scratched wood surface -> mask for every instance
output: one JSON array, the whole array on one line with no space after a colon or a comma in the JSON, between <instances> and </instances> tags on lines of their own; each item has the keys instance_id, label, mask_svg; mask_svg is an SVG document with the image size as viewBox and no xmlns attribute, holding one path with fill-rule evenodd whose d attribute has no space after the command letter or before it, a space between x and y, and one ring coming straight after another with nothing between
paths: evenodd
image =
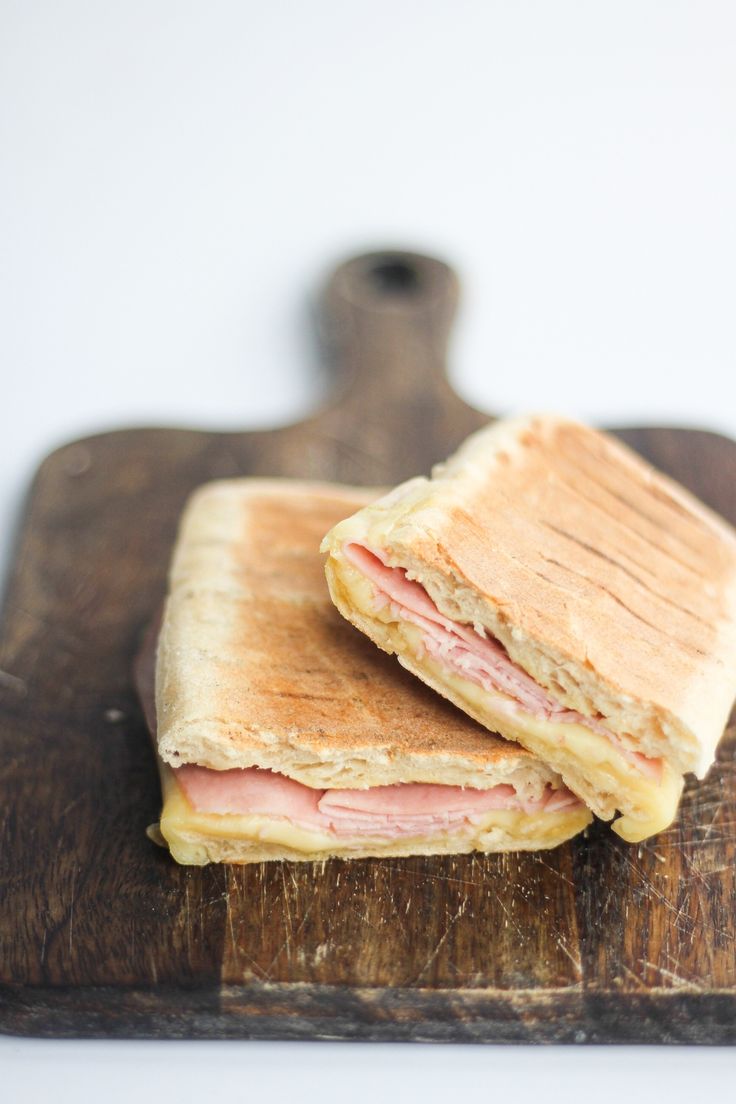
<instances>
[{"instance_id":1,"label":"scratched wood surface","mask_svg":"<svg viewBox=\"0 0 736 1104\"><path fill-rule=\"evenodd\" d=\"M323 337L335 372L335 398L328 407L296 427L241 434L152 429L101 435L63 447L42 464L30 493L4 607L0 671L0 1029L15 1033L60 1036L181 1036L516 1041L732 1042L736 1038L735 733L730 733L706 782L689 790L673 828L637 848L622 843L603 825L554 852L488 857L424 858L187 869L178 867L144 835L159 809L157 774L129 673L144 627L160 599L177 517L189 490L207 479L244 473L330 478L359 483L388 483L427 469L487 418L457 399L445 379L444 354L457 291L453 274L438 262L411 255L376 255L354 260L338 270L326 290ZM736 444L708 433L644 428L620 434L633 446L736 522Z\"/></svg>"}]
</instances>

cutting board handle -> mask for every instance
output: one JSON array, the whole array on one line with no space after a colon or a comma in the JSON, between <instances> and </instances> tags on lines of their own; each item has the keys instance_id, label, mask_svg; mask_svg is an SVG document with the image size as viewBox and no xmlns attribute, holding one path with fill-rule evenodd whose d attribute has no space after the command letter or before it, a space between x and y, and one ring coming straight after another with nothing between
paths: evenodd
<instances>
[{"instance_id":1,"label":"cutting board handle","mask_svg":"<svg viewBox=\"0 0 736 1104\"><path fill-rule=\"evenodd\" d=\"M453 270L441 260L404 250L383 250L354 257L341 264L330 277L323 295L321 321L326 354L337 375L337 403L354 411L363 419L384 418L420 401L422 405L460 402L446 380L446 355L447 343L458 300L459 282Z\"/></svg>"}]
</instances>

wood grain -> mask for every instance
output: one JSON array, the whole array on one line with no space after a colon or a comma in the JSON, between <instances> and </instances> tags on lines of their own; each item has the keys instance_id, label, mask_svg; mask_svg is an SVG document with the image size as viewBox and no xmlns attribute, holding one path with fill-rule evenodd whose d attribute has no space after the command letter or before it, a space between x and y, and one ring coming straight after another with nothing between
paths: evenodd
<instances>
[{"instance_id":1,"label":"wood grain","mask_svg":"<svg viewBox=\"0 0 736 1104\"><path fill-rule=\"evenodd\" d=\"M438 261L408 254L356 257L336 271L324 295L324 337L335 378L335 397L328 407L294 427L240 434L151 429L104 434L65 446L44 461L31 488L5 602L0 667L0 1029L15 1033L58 1036L329 1038L509 1041L733 1042L736 1038L735 731L731 731L706 782L689 790L676 825L638 848L623 844L603 824L557 851L534 854L183 869L144 836L160 807L156 770L129 672L142 633L163 592L167 560L181 506L193 487L211 478L247 473L386 484L427 469L487 419L453 394L445 375L445 349L458 293L454 274ZM736 523L736 444L710 433L647 428L619 435Z\"/></svg>"}]
</instances>

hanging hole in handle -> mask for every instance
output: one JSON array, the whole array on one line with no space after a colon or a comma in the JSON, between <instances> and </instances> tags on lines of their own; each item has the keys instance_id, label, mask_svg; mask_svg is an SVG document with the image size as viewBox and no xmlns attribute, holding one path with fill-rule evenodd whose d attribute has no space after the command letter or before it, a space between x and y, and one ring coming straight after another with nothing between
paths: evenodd
<instances>
[{"instance_id":1,"label":"hanging hole in handle","mask_svg":"<svg viewBox=\"0 0 736 1104\"><path fill-rule=\"evenodd\" d=\"M417 294L421 286L421 281L419 273L416 268L406 261L400 258L385 257L372 265L368 273L371 282L376 290L385 295L411 296Z\"/></svg>"},{"instance_id":2,"label":"hanging hole in handle","mask_svg":"<svg viewBox=\"0 0 736 1104\"><path fill-rule=\"evenodd\" d=\"M452 313L457 297L457 279L451 268L443 261L418 253L398 249L386 248L353 257L342 263L333 273L327 285L327 294L335 299L350 303L362 310L393 314L415 314L429 309Z\"/></svg>"}]
</instances>

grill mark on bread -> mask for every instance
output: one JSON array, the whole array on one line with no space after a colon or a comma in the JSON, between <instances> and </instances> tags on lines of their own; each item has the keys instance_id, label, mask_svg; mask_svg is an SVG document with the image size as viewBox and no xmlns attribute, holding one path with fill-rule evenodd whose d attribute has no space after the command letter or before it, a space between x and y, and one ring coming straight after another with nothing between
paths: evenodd
<instances>
[{"instance_id":1,"label":"grill mark on bread","mask_svg":"<svg viewBox=\"0 0 736 1104\"><path fill-rule=\"evenodd\" d=\"M601 502L601 493L609 495L618 501L623 501L606 487L594 480L591 476L577 468L572 468L578 480L581 478L592 485L596 493L593 495L586 493L578 486L573 485L560 477L560 484L571 494L583 499L624 529L628 529L659 554L668 558L693 575L700 585L703 573L701 561L702 557L698 556L695 563L682 558L640 528L619 517ZM664 533L654 520L639 511L632 511L648 523L659 537ZM678 540L677 535L668 530L666 534L682 546L683 542ZM692 553L693 549L685 543L685 547ZM556 474L560 474L559 466Z\"/></svg>"},{"instance_id":2,"label":"grill mark on bread","mask_svg":"<svg viewBox=\"0 0 736 1104\"><path fill-rule=\"evenodd\" d=\"M528 557L521 555L515 555L509 547L497 547L493 550L495 555L513 564L515 569L522 573L534 575L543 579L558 590L564 591L568 589L540 571L538 567L532 563ZM472 534L476 542L481 546L485 536L484 525L461 507L455 507L450 512L453 524L460 530L465 529L465 536ZM459 580L467 577L464 568L451 554L448 548L438 546L438 551L445 563L448 570ZM535 549L533 554L544 561L546 558L540 550Z\"/></svg>"},{"instance_id":3,"label":"grill mark on bread","mask_svg":"<svg viewBox=\"0 0 736 1104\"><path fill-rule=\"evenodd\" d=\"M546 520L542 519L539 524L560 536L576 544L587 552L610 564L623 572L643 589L665 604L689 617L712 632L712 625L693 611L667 597L651 587L642 579L614 558L589 544L576 535L566 531Z\"/></svg>"},{"instance_id":4,"label":"grill mark on bread","mask_svg":"<svg viewBox=\"0 0 736 1104\"><path fill-rule=\"evenodd\" d=\"M614 490L606 484L602 484L608 493L610 494L631 511L644 519L650 521L653 526L661 533L663 527L642 508L638 506L624 495ZM666 531L676 541L684 547L700 557L703 549L687 541L680 533L669 527ZM711 531L708 535L712 540L713 535Z\"/></svg>"},{"instance_id":5,"label":"grill mark on bread","mask_svg":"<svg viewBox=\"0 0 736 1104\"><path fill-rule=\"evenodd\" d=\"M646 484L647 493L677 514L689 524L697 527L708 537L713 535L714 526L712 521L698 513L703 504L696 500L690 505L684 505L667 486L666 478L643 458L630 456L627 447L615 441L607 441L597 452L588 446L598 443L588 434L583 434L581 441L581 450L601 462L616 474L632 474L632 481L636 487L641 486L641 480L637 477L636 468L640 463L647 469L651 477Z\"/></svg>"},{"instance_id":6,"label":"grill mark on bread","mask_svg":"<svg viewBox=\"0 0 736 1104\"><path fill-rule=\"evenodd\" d=\"M286 698L295 698L301 700L331 702L337 702L341 700L339 696L335 695L324 695L311 693L304 691L266 690L262 690L261 692L273 697Z\"/></svg>"},{"instance_id":7,"label":"grill mark on bread","mask_svg":"<svg viewBox=\"0 0 736 1104\"><path fill-rule=\"evenodd\" d=\"M624 609L643 623L656 630L658 635L666 638L669 642L679 644L685 651L701 657L708 653L680 635L661 629L642 615L635 612L604 583L545 555L538 545L534 550L535 557L555 566L587 584L587 591L602 591L608 594ZM504 557L523 570L529 571L561 591L570 590L559 581L555 581L546 574L529 558L516 556L507 548L496 550ZM483 540L483 525L463 508L457 507L451 511L454 522L465 527L466 531L474 532L478 540ZM690 615L706 628L710 628L710 623L702 620L695 614ZM613 564L619 566L616 562L601 554L600 558ZM688 612L672 602L673 607L681 612ZM586 547L579 539L570 536L571 540ZM532 518L526 517L525 521L533 524ZM597 552L590 545L588 551ZM642 585L645 590L650 590L646 585ZM543 525L548 524L542 520Z\"/></svg>"},{"instance_id":8,"label":"grill mark on bread","mask_svg":"<svg viewBox=\"0 0 736 1104\"><path fill-rule=\"evenodd\" d=\"M632 527L628 528L622 521L603 507L601 503L577 488L560 479L560 486L571 496L579 499L599 512L606 518L616 523L626 538L631 540L631 535L658 553L666 555L671 562L681 568L699 584L703 575L691 565L675 556L672 552L655 543L641 531ZM617 553L623 555L639 568L653 575L652 570L641 563L633 556L616 547ZM686 583L683 579L680 585L690 589L693 585L692 580Z\"/></svg>"},{"instance_id":9,"label":"grill mark on bread","mask_svg":"<svg viewBox=\"0 0 736 1104\"><path fill-rule=\"evenodd\" d=\"M604 533L602 538L613 554L654 581L660 581L660 574L643 560L646 556L647 548L653 546L636 531L627 529L620 524ZM669 553L669 566L676 575L677 571L675 565L684 569L683 575L670 580L673 589L684 590L686 594L696 596L706 608L705 624L711 625L714 618L720 614L720 601L712 600L702 587L700 575L688 566L678 561ZM587 506L589 505L606 519L615 520L589 498L560 482L560 486ZM636 541L640 541L646 547L640 551L643 558L639 558L628 550L632 543L636 548ZM693 586L693 577L697 585Z\"/></svg>"},{"instance_id":10,"label":"grill mark on bread","mask_svg":"<svg viewBox=\"0 0 736 1104\"><path fill-rule=\"evenodd\" d=\"M650 497L665 507L666 512L675 513L678 520L685 520L689 529L698 529L703 538L712 541L715 528L697 513L695 507L689 511L677 503L678 509L674 509L674 501L670 494L663 495L659 479L663 479L645 461L641 460L650 478L645 482L632 469L633 463L627 452L623 451L614 457L590 449L587 434L575 438L576 451L582 451L596 462L599 470L576 467L576 471L586 475L590 471L595 475L597 483L625 506L660 529L665 528L672 537L697 555L702 555L702 545L687 540L684 534L673 526L673 519L669 517L667 525L658 522L652 514L647 512L624 493L626 488L632 488ZM569 461L569 455L563 447L561 454ZM613 476L613 480L605 478L606 473Z\"/></svg>"},{"instance_id":11,"label":"grill mark on bread","mask_svg":"<svg viewBox=\"0 0 736 1104\"><path fill-rule=\"evenodd\" d=\"M591 578L584 573L561 563L553 558L545 556L541 557L548 563L579 578L583 579L593 587L605 593L634 618L654 631L670 643L675 643L692 654L704 656L705 652L689 642L664 630L638 613L630 607L606 585Z\"/></svg>"}]
</instances>

